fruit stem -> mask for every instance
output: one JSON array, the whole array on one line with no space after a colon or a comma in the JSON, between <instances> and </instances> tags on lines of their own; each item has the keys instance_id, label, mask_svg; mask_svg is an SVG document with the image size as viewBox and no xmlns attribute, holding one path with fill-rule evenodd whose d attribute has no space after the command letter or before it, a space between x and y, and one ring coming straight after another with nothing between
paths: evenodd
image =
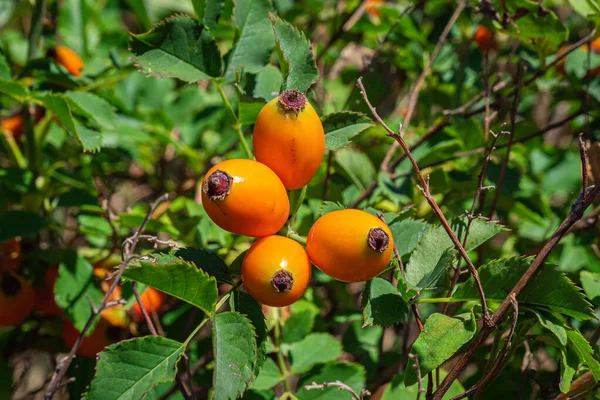
<instances>
[{"instance_id":1,"label":"fruit stem","mask_svg":"<svg viewBox=\"0 0 600 400\"><path fill-rule=\"evenodd\" d=\"M212 81L219 93L222 99L225 106L228 110L234 122L234 127L237 133L241 144L246 154L249 159L253 159L253 155L247 142L242 131L241 125L235 112L231 104L227 98L223 90L222 86L217 80L213 79Z\"/></svg>"},{"instance_id":2,"label":"fruit stem","mask_svg":"<svg viewBox=\"0 0 600 400\"><path fill-rule=\"evenodd\" d=\"M307 190L307 185L298 190L290 191L289 195L290 199L290 202L293 206L290 214L288 226L292 227L296 216L302 204L306 194Z\"/></svg>"},{"instance_id":3,"label":"fruit stem","mask_svg":"<svg viewBox=\"0 0 600 400\"><path fill-rule=\"evenodd\" d=\"M300 235L294 231L290 229L289 231L288 229L287 237L292 239L303 245L306 245L307 241L307 238L303 236Z\"/></svg>"}]
</instances>

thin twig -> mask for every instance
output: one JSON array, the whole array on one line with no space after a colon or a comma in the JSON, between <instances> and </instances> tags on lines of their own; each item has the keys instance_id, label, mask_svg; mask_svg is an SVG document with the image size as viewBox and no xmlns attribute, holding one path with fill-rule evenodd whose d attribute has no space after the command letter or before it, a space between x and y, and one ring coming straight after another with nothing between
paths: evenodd
<instances>
[{"instance_id":1,"label":"thin twig","mask_svg":"<svg viewBox=\"0 0 600 400\"><path fill-rule=\"evenodd\" d=\"M370 396L372 394L368 390L362 389L360 394L353 389L349 386L338 380L334 382L325 382L321 384L317 384L314 380L310 385L305 385L304 388L306 390L323 390L329 387L334 387L338 388L338 390L342 391L346 391L352 394L353 399L358 400L363 400L366 396Z\"/></svg>"},{"instance_id":2,"label":"thin twig","mask_svg":"<svg viewBox=\"0 0 600 400\"><path fill-rule=\"evenodd\" d=\"M517 298L543 265L548 256L552 250L569 230L571 226L583 216L583 212L588 208L594 198L600 194L600 185L582 189L589 192L586 201L583 201L583 195L579 196L572 206L569 214L562 222L538 254L529 267L501 304L493 315L491 325L483 327L457 361L446 377L442 382L434 394L434 400L441 400L454 381L462 372L467 366L470 359L502 319L512 304L512 297Z\"/></svg>"},{"instance_id":3,"label":"thin twig","mask_svg":"<svg viewBox=\"0 0 600 400\"><path fill-rule=\"evenodd\" d=\"M154 325L150 317L142 300L141 299L139 292L137 288L137 283L132 281L131 286L135 296L137 302L144 317L151 334L155 336L159 336Z\"/></svg>"},{"instance_id":4,"label":"thin twig","mask_svg":"<svg viewBox=\"0 0 600 400\"><path fill-rule=\"evenodd\" d=\"M586 149L586 145L583 136L582 132L578 137L580 153L582 173L582 187L587 188L589 184L588 169L589 171L589 160ZM587 198L587 194L585 190L583 193L583 198L584 202Z\"/></svg>"},{"instance_id":5,"label":"thin twig","mask_svg":"<svg viewBox=\"0 0 600 400\"><path fill-rule=\"evenodd\" d=\"M416 373L417 377L417 395L416 400L419 400L420 398L421 393L425 392L425 389L422 388L422 378L417 354L412 354L412 353L407 356L411 359L414 360L413 367Z\"/></svg>"},{"instance_id":6,"label":"thin twig","mask_svg":"<svg viewBox=\"0 0 600 400\"><path fill-rule=\"evenodd\" d=\"M530 347L527 341L524 341L525 354L524 354L521 367L521 374L519 388L519 400L524 400L525 385L527 380L527 373L529 369L533 355L531 352Z\"/></svg>"},{"instance_id":7,"label":"thin twig","mask_svg":"<svg viewBox=\"0 0 600 400\"><path fill-rule=\"evenodd\" d=\"M361 92L362 97L375 118L388 133L402 148L409 159L418 178L421 183L422 187L419 188L432 208L460 255L466 262L476 283L480 298L484 320L484 324L489 324L490 318L482 286L476 269L469 257L466 251L454 233L434 198L431 194L429 186L429 178L424 178L419 167L402 136L390 129L378 114L376 110L371 104L366 93L362 80L359 77L357 84Z\"/></svg>"},{"instance_id":8,"label":"thin twig","mask_svg":"<svg viewBox=\"0 0 600 400\"><path fill-rule=\"evenodd\" d=\"M398 135L404 137L405 132L409 128L412 117L414 113L421 89L425 81L425 79L430 72L433 64L442 47L446 41L448 34L465 7L465 3L461 1L450 18L443 31L423 70L410 94L406 116ZM395 141L389 149L384 158L380 166L380 171L388 171L388 166L398 147L398 145Z\"/></svg>"},{"instance_id":9,"label":"thin twig","mask_svg":"<svg viewBox=\"0 0 600 400\"><path fill-rule=\"evenodd\" d=\"M159 204L169 199L169 194L164 194L151 204L150 208L138 230L134 233L131 245L127 247L127 252L125 258L121 264L115 278L112 282L101 303L92 313L81 332L77 340L71 349L68 355L59 362L56 367L52 377L45 390L44 400L51 400L56 392L57 388L68 369L87 332L95 319L106 307L111 296L117 287L126 268L134 257L133 253L137 246L140 237L150 219L150 217Z\"/></svg>"}]
</instances>

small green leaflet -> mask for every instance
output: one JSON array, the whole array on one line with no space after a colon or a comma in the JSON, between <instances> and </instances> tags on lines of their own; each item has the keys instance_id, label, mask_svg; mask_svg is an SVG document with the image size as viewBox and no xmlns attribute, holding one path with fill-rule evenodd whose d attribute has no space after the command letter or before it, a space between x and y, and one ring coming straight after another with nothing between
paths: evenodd
<instances>
[{"instance_id":1,"label":"small green leaflet","mask_svg":"<svg viewBox=\"0 0 600 400\"><path fill-rule=\"evenodd\" d=\"M352 138L367 129L374 126L373 121L364 114L350 111L342 111L325 115L320 118L325 132L326 148L332 151L338 150L350 143Z\"/></svg>"},{"instance_id":2,"label":"small green leaflet","mask_svg":"<svg viewBox=\"0 0 600 400\"><path fill-rule=\"evenodd\" d=\"M186 16L179 15L169 18L158 24L149 32L142 34L132 34L129 41L130 49L135 55L133 59L134 64L138 66L140 70L152 76L162 78L173 77L189 83L196 82L214 77L220 77L222 69L222 60L217 44L208 29L198 24L196 20Z\"/></svg>"},{"instance_id":3,"label":"small green leaflet","mask_svg":"<svg viewBox=\"0 0 600 400\"><path fill-rule=\"evenodd\" d=\"M291 24L275 16L271 16L280 66L284 79L281 90L296 89L302 92L306 92L312 84L316 82L319 76L319 72L316 65L312 51L310 41L306 38L304 34Z\"/></svg>"},{"instance_id":4,"label":"small green leaflet","mask_svg":"<svg viewBox=\"0 0 600 400\"><path fill-rule=\"evenodd\" d=\"M9 96L20 102L25 102L29 96L29 92L26 87L17 82L5 80L0 78L0 92Z\"/></svg>"},{"instance_id":5,"label":"small green leaflet","mask_svg":"<svg viewBox=\"0 0 600 400\"><path fill-rule=\"evenodd\" d=\"M120 342L110 346L100 354L95 376L91 384L90 390L85 397L88 400L103 400L142 399L147 392L160 383L173 381L177 373L177 364L185 349L184 343L157 336L148 336Z\"/></svg>"},{"instance_id":6,"label":"small green leaflet","mask_svg":"<svg viewBox=\"0 0 600 400\"><path fill-rule=\"evenodd\" d=\"M342 348L340 342L335 339L332 335L325 333L312 333L300 341L291 344L290 349L290 354L292 361L292 372L301 374L309 371L316 364L329 362L337 359L342 353Z\"/></svg>"},{"instance_id":7,"label":"small green leaflet","mask_svg":"<svg viewBox=\"0 0 600 400\"><path fill-rule=\"evenodd\" d=\"M364 322L364 326L380 325L383 326L390 326L394 324L405 322L408 318L408 306L395 287L389 282L382 278L377 277L368 281L363 292L361 303L363 308Z\"/></svg>"},{"instance_id":8,"label":"small green leaflet","mask_svg":"<svg viewBox=\"0 0 600 400\"><path fill-rule=\"evenodd\" d=\"M562 273L556 270L554 266L546 264L539 271L521 293L518 299L519 304L542 310L549 310L583 320L595 319L594 313L584 295L578 287ZM479 269L479 275L487 300L503 301L525 272L533 260L532 258L512 257L492 261ZM472 276L465 282L458 287L452 297L456 299L478 299L478 293Z\"/></svg>"},{"instance_id":9,"label":"small green leaflet","mask_svg":"<svg viewBox=\"0 0 600 400\"><path fill-rule=\"evenodd\" d=\"M422 331L412 347L411 353L418 357L418 361L421 373L421 376L425 376L431 371L439 366L453 355L464 345L469 342L476 332L476 321L471 314L463 314L454 318L438 313L434 313L427 320ZM406 371L404 382L406 386L414 385L417 381L417 374L410 361Z\"/></svg>"}]
</instances>

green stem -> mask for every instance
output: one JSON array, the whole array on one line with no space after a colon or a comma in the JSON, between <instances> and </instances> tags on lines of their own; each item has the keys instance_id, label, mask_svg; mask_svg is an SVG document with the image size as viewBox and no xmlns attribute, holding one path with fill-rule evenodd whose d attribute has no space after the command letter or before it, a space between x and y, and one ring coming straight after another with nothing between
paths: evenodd
<instances>
[{"instance_id":1,"label":"green stem","mask_svg":"<svg viewBox=\"0 0 600 400\"><path fill-rule=\"evenodd\" d=\"M470 301L471 299L457 299L448 297L443 297L445 298L429 298L415 299L410 301L409 303L412 304L423 304L434 303L432 304L439 303L456 303ZM473 299L471 300L476 300L478 299Z\"/></svg>"},{"instance_id":2,"label":"green stem","mask_svg":"<svg viewBox=\"0 0 600 400\"><path fill-rule=\"evenodd\" d=\"M26 102L23 106L21 113L23 120L23 128L25 132L26 142L26 154L27 154L29 170L33 173L34 177L37 177L38 166L37 153L37 146L34 129L34 123L30 111L30 103Z\"/></svg>"},{"instance_id":3,"label":"green stem","mask_svg":"<svg viewBox=\"0 0 600 400\"><path fill-rule=\"evenodd\" d=\"M240 141L248 158L252 159L253 155L247 142L242 131L241 125L237 116L231 104L227 98L224 92L221 84L215 80L211 80L217 89L222 99L225 106L228 110L234 122L234 127L238 135Z\"/></svg>"},{"instance_id":4,"label":"green stem","mask_svg":"<svg viewBox=\"0 0 600 400\"><path fill-rule=\"evenodd\" d=\"M285 392L290 392L290 387L288 379L290 373L288 369L280 347L281 341L281 328L280 323L281 319L280 310L279 308L275 308L276 321L274 327L275 341L275 345L277 349L277 359L279 368L285 380L283 380Z\"/></svg>"},{"instance_id":5,"label":"green stem","mask_svg":"<svg viewBox=\"0 0 600 400\"><path fill-rule=\"evenodd\" d=\"M307 190L307 186L303 186L300 190L295 190L290 192L290 202L292 203L292 207L288 225L292 227L296 216L303 202L306 195Z\"/></svg>"},{"instance_id":6,"label":"green stem","mask_svg":"<svg viewBox=\"0 0 600 400\"><path fill-rule=\"evenodd\" d=\"M299 234L292 230L289 230L286 236L304 245L306 245L307 241L307 238L303 236L299 235Z\"/></svg>"},{"instance_id":7,"label":"green stem","mask_svg":"<svg viewBox=\"0 0 600 400\"><path fill-rule=\"evenodd\" d=\"M45 0L36 0L32 13L29 36L28 39L28 50L27 61L31 60L35 57L37 53L43 26L43 16L45 9Z\"/></svg>"},{"instance_id":8,"label":"green stem","mask_svg":"<svg viewBox=\"0 0 600 400\"><path fill-rule=\"evenodd\" d=\"M9 154L11 159L19 168L24 169L27 167L27 162L24 157L21 151L12 134L8 133L4 133L0 132L0 140L5 148Z\"/></svg>"}]
</instances>

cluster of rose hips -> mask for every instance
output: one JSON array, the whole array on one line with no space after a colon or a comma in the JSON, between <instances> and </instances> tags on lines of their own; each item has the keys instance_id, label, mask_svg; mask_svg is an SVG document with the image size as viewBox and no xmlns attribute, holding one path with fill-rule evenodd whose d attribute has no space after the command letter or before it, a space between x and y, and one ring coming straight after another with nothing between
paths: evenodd
<instances>
[{"instance_id":1,"label":"cluster of rose hips","mask_svg":"<svg viewBox=\"0 0 600 400\"><path fill-rule=\"evenodd\" d=\"M19 239L13 239L0 243L0 327L16 326L24 322L33 312L52 317L64 317L64 311L56 304L54 290L59 271L56 265L46 265L43 276L43 284L38 287L32 286L21 276L20 272L22 265L22 254L21 243ZM129 328L131 320L139 321L144 318L139 304L136 302L128 313L123 304L104 309L101 314L97 327L91 335L85 337L77 352L79 356L94 357L107 346L123 337L123 328ZM149 315L159 312L166 302L167 295L155 289L149 287L141 294L140 299ZM69 320L64 320L62 335L66 345L71 348L78 339L80 333ZM110 265L95 265L94 274L101 282L101 288L105 293L108 289L111 282L106 280ZM115 301L121 299L121 289L117 286L109 301Z\"/></svg>"},{"instance_id":2,"label":"cluster of rose hips","mask_svg":"<svg viewBox=\"0 0 600 400\"><path fill-rule=\"evenodd\" d=\"M295 90L287 90L264 106L257 117L253 134L253 144L256 160L234 159L221 162L209 170L202 183L202 203L209 217L220 227L236 234L259 238L246 253L242 262L242 280L248 293L262 304L278 307L287 306L301 297L309 285L311 274L311 262L322 271L335 279L346 282L358 282L370 279L381 273L390 262L393 246L392 234L386 224L375 216L360 210L350 209L331 212L320 217L310 229L306 242L306 250L296 240L277 235L289 219L290 207L287 190L296 190L306 186L317 172L325 150L324 130L318 115L302 92Z\"/></svg>"}]
</instances>

